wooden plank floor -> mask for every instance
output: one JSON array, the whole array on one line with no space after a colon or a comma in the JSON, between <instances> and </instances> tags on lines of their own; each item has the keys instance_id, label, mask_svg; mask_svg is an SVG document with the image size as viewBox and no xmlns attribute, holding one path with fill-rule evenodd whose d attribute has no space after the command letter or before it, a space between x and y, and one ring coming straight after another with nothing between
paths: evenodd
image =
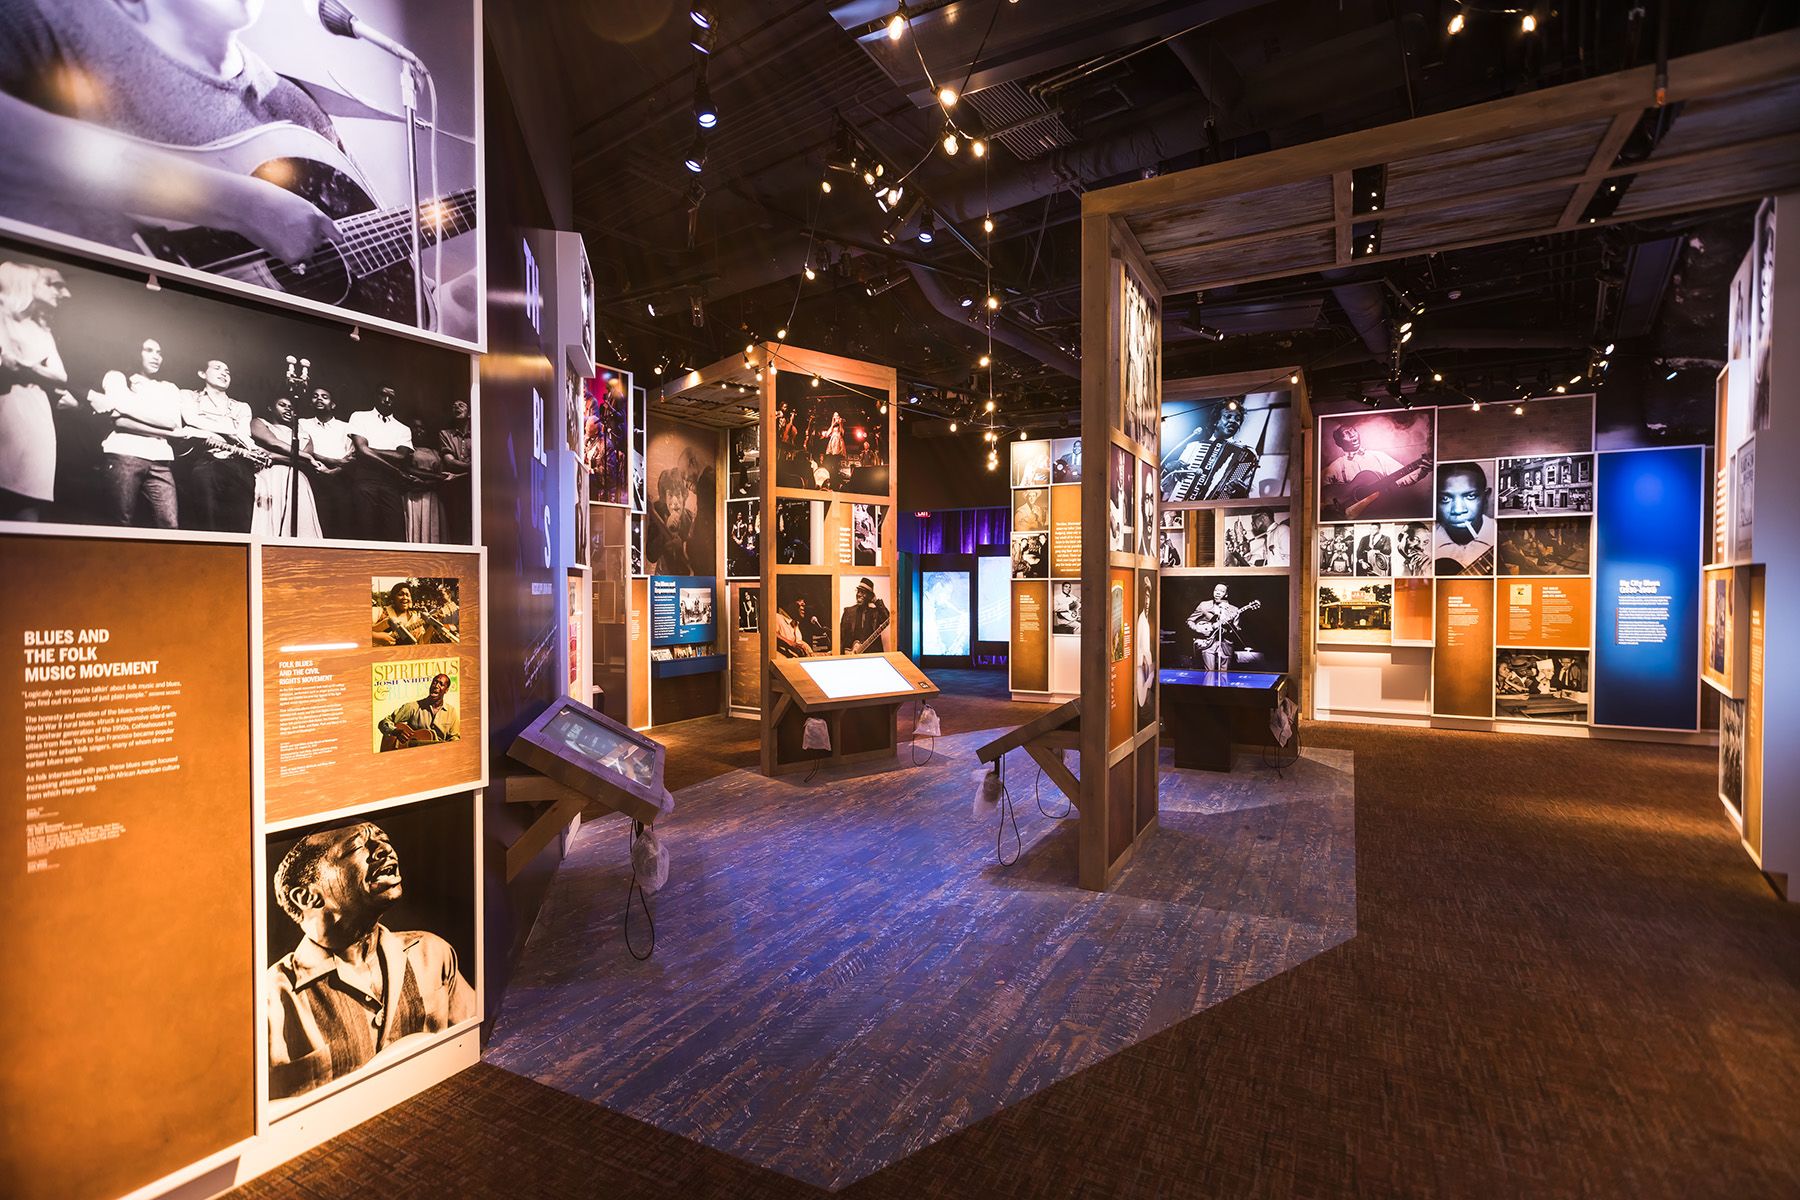
<instances>
[{"instance_id":1,"label":"wooden plank floor","mask_svg":"<svg viewBox=\"0 0 1800 1200\"><path fill-rule=\"evenodd\" d=\"M1032 800L1037 767L1016 752L1006 762L1025 851L1011 868L995 863L995 819L973 817L974 750L991 732L943 737L929 763L885 772L771 780L742 770L684 788L662 833L672 852L671 882L653 899L659 944L646 964L628 957L619 923L629 875L624 827L617 820L586 825L554 884L507 994L486 1061L727 1153L823 1187L841 1187L1351 937L1355 924L1352 754L1314 749L1281 779L1249 757L1232 776L1164 770L1162 827L1110 895L1075 889L1075 823L1047 818ZM1043 806L1059 812L1063 800L1045 781Z\"/></svg>"}]
</instances>

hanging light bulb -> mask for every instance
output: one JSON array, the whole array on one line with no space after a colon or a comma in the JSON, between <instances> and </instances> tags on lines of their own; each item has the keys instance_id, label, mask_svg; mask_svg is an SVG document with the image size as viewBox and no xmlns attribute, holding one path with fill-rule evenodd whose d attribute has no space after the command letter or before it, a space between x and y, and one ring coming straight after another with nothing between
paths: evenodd
<instances>
[{"instance_id":1,"label":"hanging light bulb","mask_svg":"<svg viewBox=\"0 0 1800 1200\"><path fill-rule=\"evenodd\" d=\"M1290 374L1288 381L1291 384L1297 384L1299 381L1299 374L1296 372Z\"/></svg>"},{"instance_id":2,"label":"hanging light bulb","mask_svg":"<svg viewBox=\"0 0 1800 1200\"><path fill-rule=\"evenodd\" d=\"M907 11L904 3L901 3L886 24L886 33L889 39L897 41L905 34L908 24Z\"/></svg>"},{"instance_id":3,"label":"hanging light bulb","mask_svg":"<svg viewBox=\"0 0 1800 1200\"><path fill-rule=\"evenodd\" d=\"M955 156L958 152L960 144L954 131L945 133L941 144L945 153L950 156Z\"/></svg>"},{"instance_id":4,"label":"hanging light bulb","mask_svg":"<svg viewBox=\"0 0 1800 1200\"><path fill-rule=\"evenodd\" d=\"M990 398L985 403L985 411L991 413L995 411L996 406L994 400Z\"/></svg>"},{"instance_id":5,"label":"hanging light bulb","mask_svg":"<svg viewBox=\"0 0 1800 1200\"><path fill-rule=\"evenodd\" d=\"M952 434L958 432L959 428L959 422L952 420L949 425L949 430Z\"/></svg>"},{"instance_id":6,"label":"hanging light bulb","mask_svg":"<svg viewBox=\"0 0 1800 1200\"><path fill-rule=\"evenodd\" d=\"M1534 14L1528 12L1522 17L1521 24L1521 31L1526 34L1535 33L1539 25Z\"/></svg>"},{"instance_id":7,"label":"hanging light bulb","mask_svg":"<svg viewBox=\"0 0 1800 1200\"><path fill-rule=\"evenodd\" d=\"M816 272L810 262L803 267L803 272L804 276L807 281L812 281L816 280Z\"/></svg>"},{"instance_id":8,"label":"hanging light bulb","mask_svg":"<svg viewBox=\"0 0 1800 1200\"><path fill-rule=\"evenodd\" d=\"M788 330L785 326L778 329L776 335L778 340L786 340L788 336Z\"/></svg>"},{"instance_id":9,"label":"hanging light bulb","mask_svg":"<svg viewBox=\"0 0 1800 1200\"><path fill-rule=\"evenodd\" d=\"M1471 405L1472 411L1480 412L1483 403L1478 399L1473 400Z\"/></svg>"},{"instance_id":10,"label":"hanging light bulb","mask_svg":"<svg viewBox=\"0 0 1800 1200\"><path fill-rule=\"evenodd\" d=\"M1463 13L1457 12L1449 21L1447 27L1447 33L1453 36L1461 32L1465 27L1466 21Z\"/></svg>"},{"instance_id":11,"label":"hanging light bulb","mask_svg":"<svg viewBox=\"0 0 1800 1200\"><path fill-rule=\"evenodd\" d=\"M984 353L978 358L978 366L985 369L991 365L991 357Z\"/></svg>"},{"instance_id":12,"label":"hanging light bulb","mask_svg":"<svg viewBox=\"0 0 1800 1200\"><path fill-rule=\"evenodd\" d=\"M983 225L984 232L991 234L994 230L995 224L991 215L984 216Z\"/></svg>"},{"instance_id":13,"label":"hanging light bulb","mask_svg":"<svg viewBox=\"0 0 1800 1200\"><path fill-rule=\"evenodd\" d=\"M821 380L820 376L816 373L812 375L810 382L810 386L815 389L819 387Z\"/></svg>"},{"instance_id":14,"label":"hanging light bulb","mask_svg":"<svg viewBox=\"0 0 1800 1200\"><path fill-rule=\"evenodd\" d=\"M980 158L985 157L987 150L987 144L984 138L976 138L971 140L970 145L971 154L975 157Z\"/></svg>"},{"instance_id":15,"label":"hanging light bulb","mask_svg":"<svg viewBox=\"0 0 1800 1200\"><path fill-rule=\"evenodd\" d=\"M1024 441L1028 440L1028 434L1026 430L1022 429L1019 432L1019 440Z\"/></svg>"},{"instance_id":16,"label":"hanging light bulb","mask_svg":"<svg viewBox=\"0 0 1800 1200\"><path fill-rule=\"evenodd\" d=\"M822 193L829 194L832 190L832 186L829 179L821 179L820 186Z\"/></svg>"},{"instance_id":17,"label":"hanging light bulb","mask_svg":"<svg viewBox=\"0 0 1800 1200\"><path fill-rule=\"evenodd\" d=\"M955 106L959 98L956 89L949 85L944 85L938 89L937 97L941 106L947 109Z\"/></svg>"},{"instance_id":18,"label":"hanging light bulb","mask_svg":"<svg viewBox=\"0 0 1800 1200\"><path fill-rule=\"evenodd\" d=\"M1000 298L995 294L989 294L986 298L985 304L989 311L997 311L1000 306Z\"/></svg>"}]
</instances>

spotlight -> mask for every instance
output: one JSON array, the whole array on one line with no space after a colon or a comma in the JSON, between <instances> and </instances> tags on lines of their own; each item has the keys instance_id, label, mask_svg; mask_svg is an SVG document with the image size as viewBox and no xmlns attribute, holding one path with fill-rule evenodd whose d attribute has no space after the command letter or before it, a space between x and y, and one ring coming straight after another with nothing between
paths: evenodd
<instances>
[{"instance_id":1,"label":"spotlight","mask_svg":"<svg viewBox=\"0 0 1800 1200\"><path fill-rule=\"evenodd\" d=\"M884 194L887 207L891 209L898 206L899 202L903 195L904 185L896 185L889 188Z\"/></svg>"},{"instance_id":2,"label":"spotlight","mask_svg":"<svg viewBox=\"0 0 1800 1200\"><path fill-rule=\"evenodd\" d=\"M897 41L904 35L908 25L907 9L904 3L900 3L896 10L886 23L886 33L889 39Z\"/></svg>"},{"instance_id":3,"label":"spotlight","mask_svg":"<svg viewBox=\"0 0 1800 1200\"><path fill-rule=\"evenodd\" d=\"M684 157L684 166L691 172L697 174L703 171L707 158L707 153L703 137L697 135Z\"/></svg>"},{"instance_id":4,"label":"spotlight","mask_svg":"<svg viewBox=\"0 0 1800 1200\"><path fill-rule=\"evenodd\" d=\"M965 293L959 299L959 305L963 308L968 308L973 306L974 302L973 296Z\"/></svg>"},{"instance_id":5,"label":"spotlight","mask_svg":"<svg viewBox=\"0 0 1800 1200\"><path fill-rule=\"evenodd\" d=\"M1461 32L1465 27L1466 22L1463 14L1460 11L1449 20L1447 27L1448 34L1453 36Z\"/></svg>"},{"instance_id":6,"label":"spotlight","mask_svg":"<svg viewBox=\"0 0 1800 1200\"><path fill-rule=\"evenodd\" d=\"M695 26L702 30L710 30L714 28L714 18L710 6L701 4L691 6L689 13L690 19Z\"/></svg>"},{"instance_id":7,"label":"spotlight","mask_svg":"<svg viewBox=\"0 0 1800 1200\"><path fill-rule=\"evenodd\" d=\"M941 143L944 152L950 156L955 156L958 152L960 144L955 132L946 132Z\"/></svg>"},{"instance_id":8,"label":"spotlight","mask_svg":"<svg viewBox=\"0 0 1800 1200\"><path fill-rule=\"evenodd\" d=\"M1673 381L1676 377L1678 372L1676 368L1670 367L1665 376L1665 381Z\"/></svg>"},{"instance_id":9,"label":"spotlight","mask_svg":"<svg viewBox=\"0 0 1800 1200\"><path fill-rule=\"evenodd\" d=\"M714 44L714 31L710 28L697 28L690 36L690 44L695 51L704 55L709 55L712 51Z\"/></svg>"},{"instance_id":10,"label":"spotlight","mask_svg":"<svg viewBox=\"0 0 1800 1200\"><path fill-rule=\"evenodd\" d=\"M1400 323L1399 330L1402 334L1410 332L1413 327L1413 322L1410 320Z\"/></svg>"},{"instance_id":11,"label":"spotlight","mask_svg":"<svg viewBox=\"0 0 1800 1200\"><path fill-rule=\"evenodd\" d=\"M653 318L658 315L655 300L650 300L646 302L646 307L648 315Z\"/></svg>"},{"instance_id":12,"label":"spotlight","mask_svg":"<svg viewBox=\"0 0 1800 1200\"><path fill-rule=\"evenodd\" d=\"M970 150L972 155L977 158L985 157L987 150L987 144L985 139L979 138L971 139L970 146Z\"/></svg>"},{"instance_id":13,"label":"spotlight","mask_svg":"<svg viewBox=\"0 0 1800 1200\"><path fill-rule=\"evenodd\" d=\"M866 186L873 187L875 184L877 176L875 171L869 168L865 168L862 176Z\"/></svg>"},{"instance_id":14,"label":"spotlight","mask_svg":"<svg viewBox=\"0 0 1800 1200\"><path fill-rule=\"evenodd\" d=\"M1567 389L1567 385L1556 385L1554 391L1558 394L1566 394Z\"/></svg>"},{"instance_id":15,"label":"spotlight","mask_svg":"<svg viewBox=\"0 0 1800 1200\"><path fill-rule=\"evenodd\" d=\"M956 89L949 85L944 85L938 89L937 97L941 106L947 109L955 106L959 98Z\"/></svg>"},{"instance_id":16,"label":"spotlight","mask_svg":"<svg viewBox=\"0 0 1800 1200\"><path fill-rule=\"evenodd\" d=\"M1615 349L1615 344L1610 342L1605 345L1604 354L1609 356L1613 354Z\"/></svg>"},{"instance_id":17,"label":"spotlight","mask_svg":"<svg viewBox=\"0 0 1800 1200\"><path fill-rule=\"evenodd\" d=\"M917 234L917 239L921 244L930 245L935 241L935 223L931 211L927 210L921 220L920 227Z\"/></svg>"},{"instance_id":18,"label":"spotlight","mask_svg":"<svg viewBox=\"0 0 1800 1200\"><path fill-rule=\"evenodd\" d=\"M1584 376L1578 373L1570 378L1568 382L1571 386L1580 383L1584 377Z\"/></svg>"},{"instance_id":19,"label":"spotlight","mask_svg":"<svg viewBox=\"0 0 1800 1200\"><path fill-rule=\"evenodd\" d=\"M919 397L915 394L908 396L908 403L912 405L916 405L920 402Z\"/></svg>"},{"instance_id":20,"label":"spotlight","mask_svg":"<svg viewBox=\"0 0 1800 1200\"><path fill-rule=\"evenodd\" d=\"M1529 34L1536 32L1538 25L1536 17L1531 13L1527 12L1522 18L1521 23L1521 29L1522 33Z\"/></svg>"},{"instance_id":21,"label":"spotlight","mask_svg":"<svg viewBox=\"0 0 1800 1200\"><path fill-rule=\"evenodd\" d=\"M718 121L718 113L710 94L703 62L701 69L697 74L694 98L694 114L698 125L704 129L713 129Z\"/></svg>"}]
</instances>

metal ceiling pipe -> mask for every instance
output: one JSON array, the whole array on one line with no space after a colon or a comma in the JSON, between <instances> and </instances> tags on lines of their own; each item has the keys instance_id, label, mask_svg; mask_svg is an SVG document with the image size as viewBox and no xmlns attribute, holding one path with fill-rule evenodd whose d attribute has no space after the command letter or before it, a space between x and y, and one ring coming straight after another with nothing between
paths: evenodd
<instances>
[{"instance_id":1,"label":"metal ceiling pipe","mask_svg":"<svg viewBox=\"0 0 1800 1200\"><path fill-rule=\"evenodd\" d=\"M1170 41L1170 50L1188 71L1196 84L1213 106L1215 114L1236 109L1244 98L1245 82L1228 58L1219 50L1215 40L1193 31Z\"/></svg>"},{"instance_id":2,"label":"metal ceiling pipe","mask_svg":"<svg viewBox=\"0 0 1800 1200\"><path fill-rule=\"evenodd\" d=\"M1379 359L1386 359L1391 351L1390 337L1382 286L1375 283L1358 283L1332 285L1331 293L1362 340L1370 356Z\"/></svg>"},{"instance_id":3,"label":"metal ceiling pipe","mask_svg":"<svg viewBox=\"0 0 1800 1200\"><path fill-rule=\"evenodd\" d=\"M994 322L993 333L994 340L1030 356L1055 370L1079 380L1082 373L1079 362L1040 336L1009 324L1003 318ZM951 294L934 272L909 262L907 269L927 302L945 319L966 328L968 324L958 296Z\"/></svg>"}]
</instances>

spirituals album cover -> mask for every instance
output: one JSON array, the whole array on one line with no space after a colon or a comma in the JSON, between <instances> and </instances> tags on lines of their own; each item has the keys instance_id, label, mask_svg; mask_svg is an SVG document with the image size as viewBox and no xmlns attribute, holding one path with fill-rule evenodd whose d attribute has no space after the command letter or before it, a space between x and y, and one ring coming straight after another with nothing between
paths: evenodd
<instances>
[{"instance_id":1,"label":"spirituals album cover","mask_svg":"<svg viewBox=\"0 0 1800 1200\"><path fill-rule=\"evenodd\" d=\"M1320 522L1344 522L1427 519L1432 511L1434 413L1404 409L1398 412L1361 413L1321 416L1318 420L1318 441L1320 456Z\"/></svg>"},{"instance_id":2,"label":"spirituals album cover","mask_svg":"<svg viewBox=\"0 0 1800 1200\"><path fill-rule=\"evenodd\" d=\"M461 739L460 658L442 658L418 658L379 663L372 668L372 749L379 753L425 747Z\"/></svg>"},{"instance_id":3,"label":"spirituals album cover","mask_svg":"<svg viewBox=\"0 0 1800 1200\"><path fill-rule=\"evenodd\" d=\"M476 186L481 155L476 6L468 0L357 0L354 14L341 3L274 4L192 5L137 1L10 4L0 83L12 102L33 108L32 119L9 118L7 183L0 186L0 220L11 227L174 276L179 274L362 322L380 321L468 345L480 343L484 310Z\"/></svg>"},{"instance_id":4,"label":"spirituals album cover","mask_svg":"<svg viewBox=\"0 0 1800 1200\"><path fill-rule=\"evenodd\" d=\"M376 576L371 579L370 599L372 611L370 645L375 646L399 646L460 643L460 579L453 577Z\"/></svg>"}]
</instances>

